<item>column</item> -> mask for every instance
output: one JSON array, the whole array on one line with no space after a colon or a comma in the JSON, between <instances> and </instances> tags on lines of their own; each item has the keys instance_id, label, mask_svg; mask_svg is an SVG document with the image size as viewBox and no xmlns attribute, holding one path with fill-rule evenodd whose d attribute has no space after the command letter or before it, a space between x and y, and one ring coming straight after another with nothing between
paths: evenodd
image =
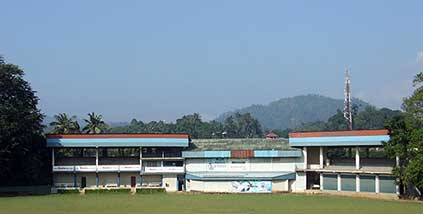
<instances>
[{"instance_id":1,"label":"column","mask_svg":"<svg viewBox=\"0 0 423 214\"><path fill-rule=\"evenodd\" d=\"M99 163L98 165L99 161L99 154L98 147L96 147L96 172L98 172L98 167Z\"/></svg>"},{"instance_id":2,"label":"column","mask_svg":"<svg viewBox=\"0 0 423 214\"><path fill-rule=\"evenodd\" d=\"M140 147L139 161L140 167L139 182L140 189L142 186L142 173L143 169L142 164L142 147Z\"/></svg>"},{"instance_id":3,"label":"column","mask_svg":"<svg viewBox=\"0 0 423 214\"><path fill-rule=\"evenodd\" d=\"M320 146L319 155L319 160L320 168L321 170L324 166L324 159L323 152L323 148L324 147Z\"/></svg>"},{"instance_id":4,"label":"column","mask_svg":"<svg viewBox=\"0 0 423 214\"><path fill-rule=\"evenodd\" d=\"M359 174L356 174L356 192L360 192L360 187L361 189L360 184L360 178Z\"/></svg>"},{"instance_id":5,"label":"column","mask_svg":"<svg viewBox=\"0 0 423 214\"><path fill-rule=\"evenodd\" d=\"M341 175L339 172L337 175L337 191L341 191Z\"/></svg>"},{"instance_id":6,"label":"column","mask_svg":"<svg viewBox=\"0 0 423 214\"><path fill-rule=\"evenodd\" d=\"M399 156L396 156L396 166L399 167L400 165L400 161ZM396 188L396 194L399 195L400 195L400 189L397 181Z\"/></svg>"},{"instance_id":7,"label":"column","mask_svg":"<svg viewBox=\"0 0 423 214\"><path fill-rule=\"evenodd\" d=\"M55 151L53 147L52 149L52 168L54 168L55 162Z\"/></svg>"},{"instance_id":8,"label":"column","mask_svg":"<svg viewBox=\"0 0 423 214\"><path fill-rule=\"evenodd\" d=\"M77 187L77 175L75 171L74 171L73 175L73 179L74 187Z\"/></svg>"},{"instance_id":9,"label":"column","mask_svg":"<svg viewBox=\"0 0 423 214\"><path fill-rule=\"evenodd\" d=\"M319 173L319 178L320 176L319 180L320 178L320 185L319 183L320 187L320 190L323 190L323 184L324 186L323 179L323 173Z\"/></svg>"},{"instance_id":10,"label":"column","mask_svg":"<svg viewBox=\"0 0 423 214\"><path fill-rule=\"evenodd\" d=\"M359 170L360 168L360 158L359 151L359 147L356 147L355 150L355 161L356 169Z\"/></svg>"},{"instance_id":11,"label":"column","mask_svg":"<svg viewBox=\"0 0 423 214\"><path fill-rule=\"evenodd\" d=\"M120 187L120 170L117 175L117 187Z\"/></svg>"},{"instance_id":12,"label":"column","mask_svg":"<svg viewBox=\"0 0 423 214\"><path fill-rule=\"evenodd\" d=\"M307 147L303 147L303 151L304 161L304 169L305 169L309 168L307 166Z\"/></svg>"},{"instance_id":13,"label":"column","mask_svg":"<svg viewBox=\"0 0 423 214\"><path fill-rule=\"evenodd\" d=\"M378 193L380 192L379 175L376 175L375 178L375 192Z\"/></svg>"}]
</instances>

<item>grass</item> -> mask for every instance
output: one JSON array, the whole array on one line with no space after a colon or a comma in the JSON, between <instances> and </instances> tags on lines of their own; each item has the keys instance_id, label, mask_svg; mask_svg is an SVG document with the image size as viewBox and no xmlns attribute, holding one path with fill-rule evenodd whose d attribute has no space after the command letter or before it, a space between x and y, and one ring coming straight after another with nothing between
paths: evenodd
<instances>
[{"instance_id":1,"label":"grass","mask_svg":"<svg viewBox=\"0 0 423 214\"><path fill-rule=\"evenodd\" d=\"M115 194L111 193L109 194L95 194L82 196L74 194L16 197L0 198L0 213L16 214L21 213L46 214L54 213L55 214L78 213L89 214L93 213L110 214L140 213L151 214L165 214L169 213L176 214L182 213L191 214L202 214L215 213L222 214L229 213L233 214L268 213L298 213L327 214L331 213L344 214L382 213L387 214L393 213L398 214L403 214L423 213L423 203L415 202L388 201L332 196L314 196L290 194L195 194L167 194L133 195Z\"/></svg>"}]
</instances>

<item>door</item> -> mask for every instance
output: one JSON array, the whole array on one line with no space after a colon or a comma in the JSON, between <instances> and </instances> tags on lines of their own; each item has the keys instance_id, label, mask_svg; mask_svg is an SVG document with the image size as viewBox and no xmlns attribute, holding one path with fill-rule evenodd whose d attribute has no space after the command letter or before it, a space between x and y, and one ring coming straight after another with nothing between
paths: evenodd
<instances>
[{"instance_id":1,"label":"door","mask_svg":"<svg viewBox=\"0 0 423 214\"><path fill-rule=\"evenodd\" d=\"M86 186L86 177L84 176L82 177L81 178L81 188L85 188Z\"/></svg>"},{"instance_id":2,"label":"door","mask_svg":"<svg viewBox=\"0 0 423 214\"><path fill-rule=\"evenodd\" d=\"M131 176L131 186L133 189L136 185L136 177L135 176Z\"/></svg>"}]
</instances>

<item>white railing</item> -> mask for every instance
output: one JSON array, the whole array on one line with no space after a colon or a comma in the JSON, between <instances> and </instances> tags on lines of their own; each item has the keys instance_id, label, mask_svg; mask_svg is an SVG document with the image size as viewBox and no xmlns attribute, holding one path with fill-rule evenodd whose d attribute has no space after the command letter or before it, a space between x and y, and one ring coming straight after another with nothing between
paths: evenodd
<instances>
[{"instance_id":1,"label":"white railing","mask_svg":"<svg viewBox=\"0 0 423 214\"><path fill-rule=\"evenodd\" d=\"M141 169L140 165L100 165L97 167L94 165L82 165L80 166L54 166L53 168L53 172L119 172L117 171L124 172L139 172ZM143 167L143 172L148 173L184 173L184 167Z\"/></svg>"},{"instance_id":2,"label":"white railing","mask_svg":"<svg viewBox=\"0 0 423 214\"><path fill-rule=\"evenodd\" d=\"M184 167L145 167L144 170L145 173L184 173Z\"/></svg>"}]
</instances>

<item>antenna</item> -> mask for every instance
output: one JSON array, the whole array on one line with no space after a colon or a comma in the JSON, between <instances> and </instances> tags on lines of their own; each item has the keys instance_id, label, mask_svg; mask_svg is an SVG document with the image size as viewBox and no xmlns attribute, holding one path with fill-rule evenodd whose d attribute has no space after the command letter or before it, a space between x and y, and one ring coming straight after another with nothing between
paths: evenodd
<instances>
[{"instance_id":1,"label":"antenna","mask_svg":"<svg viewBox=\"0 0 423 214\"><path fill-rule=\"evenodd\" d=\"M344 117L347 121L348 129L351 130L353 129L352 124L352 107L351 88L351 78L349 68L346 69L345 83L345 87L344 110Z\"/></svg>"}]
</instances>

